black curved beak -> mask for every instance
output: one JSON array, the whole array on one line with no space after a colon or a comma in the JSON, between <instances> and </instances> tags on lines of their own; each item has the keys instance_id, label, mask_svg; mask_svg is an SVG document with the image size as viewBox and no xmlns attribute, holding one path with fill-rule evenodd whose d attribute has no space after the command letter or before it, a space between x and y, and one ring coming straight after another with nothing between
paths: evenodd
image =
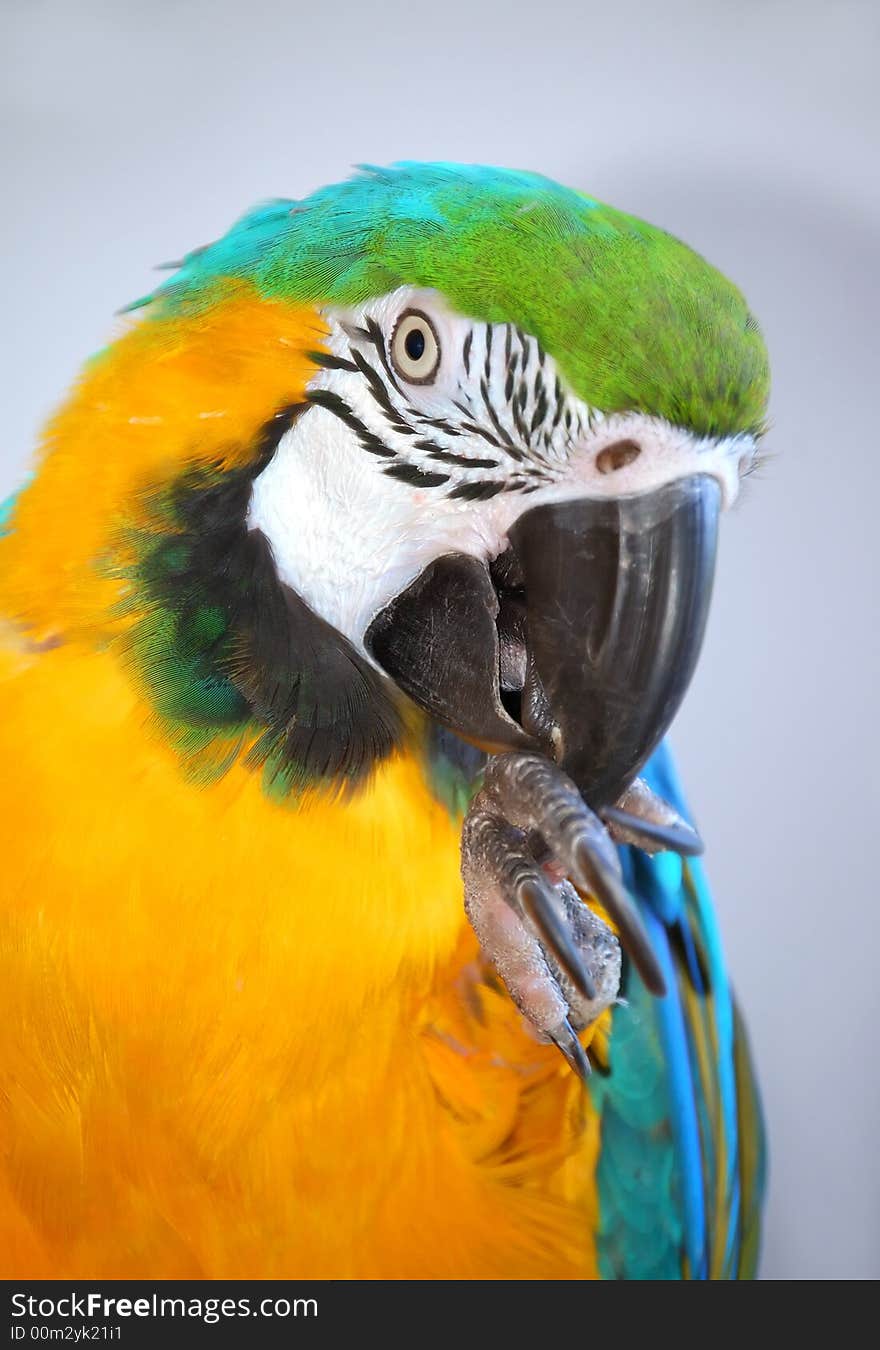
<instances>
[{"instance_id":1,"label":"black curved beak","mask_svg":"<svg viewBox=\"0 0 880 1350\"><path fill-rule=\"evenodd\" d=\"M444 725L489 750L540 748L568 772L593 810L614 804L665 734L690 682L702 642L712 588L721 497L716 480L703 475L677 480L644 494L616 499L583 499L537 506L525 512L510 531L510 549L490 566L460 554L437 559L373 620L365 641L378 663L403 691Z\"/></svg>"}]
</instances>

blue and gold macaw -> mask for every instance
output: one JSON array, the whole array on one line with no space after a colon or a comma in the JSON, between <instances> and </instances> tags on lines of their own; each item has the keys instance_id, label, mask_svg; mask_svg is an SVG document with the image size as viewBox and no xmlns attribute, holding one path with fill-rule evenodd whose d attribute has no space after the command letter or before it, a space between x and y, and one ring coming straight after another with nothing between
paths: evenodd
<instances>
[{"instance_id":1,"label":"blue and gold macaw","mask_svg":"<svg viewBox=\"0 0 880 1350\"><path fill-rule=\"evenodd\" d=\"M0 548L3 811L7 839L0 918L0 1256L6 1277L728 1278L755 1270L763 1151L755 1089L692 827L662 739L688 685L706 622L719 519L757 455L768 395L767 353L742 295L696 254L664 232L529 172L408 163L250 212L219 241L188 256L86 370L46 432L33 478L16 500Z\"/></svg>"}]
</instances>

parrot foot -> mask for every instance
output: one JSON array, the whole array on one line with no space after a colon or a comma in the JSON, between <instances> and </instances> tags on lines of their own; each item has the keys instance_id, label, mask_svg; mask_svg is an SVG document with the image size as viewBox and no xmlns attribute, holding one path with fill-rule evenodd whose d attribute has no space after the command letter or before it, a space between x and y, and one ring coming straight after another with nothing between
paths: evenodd
<instances>
[{"instance_id":1,"label":"parrot foot","mask_svg":"<svg viewBox=\"0 0 880 1350\"><path fill-rule=\"evenodd\" d=\"M702 851L699 837L677 813L638 779L601 818L586 805L575 785L562 770L536 753L511 751L489 759L483 783L465 818L462 834L462 866L466 912L484 953L498 972L516 1005L540 1035L556 1043L575 1072L584 1079L590 1067L576 1033L592 1023L618 996L622 944L650 991L658 995L665 993L664 980L641 917L622 883L620 865L613 839L653 851L664 848L690 854ZM612 920L619 936L584 903L579 892L592 897Z\"/></svg>"}]
</instances>

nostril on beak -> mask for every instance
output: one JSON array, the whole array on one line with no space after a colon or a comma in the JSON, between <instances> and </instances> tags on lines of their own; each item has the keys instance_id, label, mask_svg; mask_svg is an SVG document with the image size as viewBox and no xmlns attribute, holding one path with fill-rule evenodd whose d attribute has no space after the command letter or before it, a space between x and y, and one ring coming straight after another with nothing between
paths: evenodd
<instances>
[{"instance_id":1,"label":"nostril on beak","mask_svg":"<svg viewBox=\"0 0 880 1350\"><path fill-rule=\"evenodd\" d=\"M633 462L641 454L641 447L635 442L631 440L621 440L604 448L596 457L596 467L601 474L608 474L620 470Z\"/></svg>"}]
</instances>

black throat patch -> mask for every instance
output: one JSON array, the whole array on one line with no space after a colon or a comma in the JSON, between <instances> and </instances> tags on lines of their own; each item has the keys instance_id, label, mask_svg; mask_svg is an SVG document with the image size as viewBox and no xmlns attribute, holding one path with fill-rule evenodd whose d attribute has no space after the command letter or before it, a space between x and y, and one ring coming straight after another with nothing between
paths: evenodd
<instances>
[{"instance_id":1,"label":"black throat patch","mask_svg":"<svg viewBox=\"0 0 880 1350\"><path fill-rule=\"evenodd\" d=\"M347 640L279 579L268 540L259 530L248 529L247 516L253 480L268 465L280 441L307 405L282 409L265 425L247 469L222 472L214 467L197 467L147 497L147 525L129 532L123 548L126 564L115 568L130 584L125 610L134 616L127 654L161 722L191 773L203 781L217 776L239 759L263 772L265 786L273 796L286 797L317 785L342 790L358 785L402 740L403 724L390 686Z\"/></svg>"}]
</instances>

